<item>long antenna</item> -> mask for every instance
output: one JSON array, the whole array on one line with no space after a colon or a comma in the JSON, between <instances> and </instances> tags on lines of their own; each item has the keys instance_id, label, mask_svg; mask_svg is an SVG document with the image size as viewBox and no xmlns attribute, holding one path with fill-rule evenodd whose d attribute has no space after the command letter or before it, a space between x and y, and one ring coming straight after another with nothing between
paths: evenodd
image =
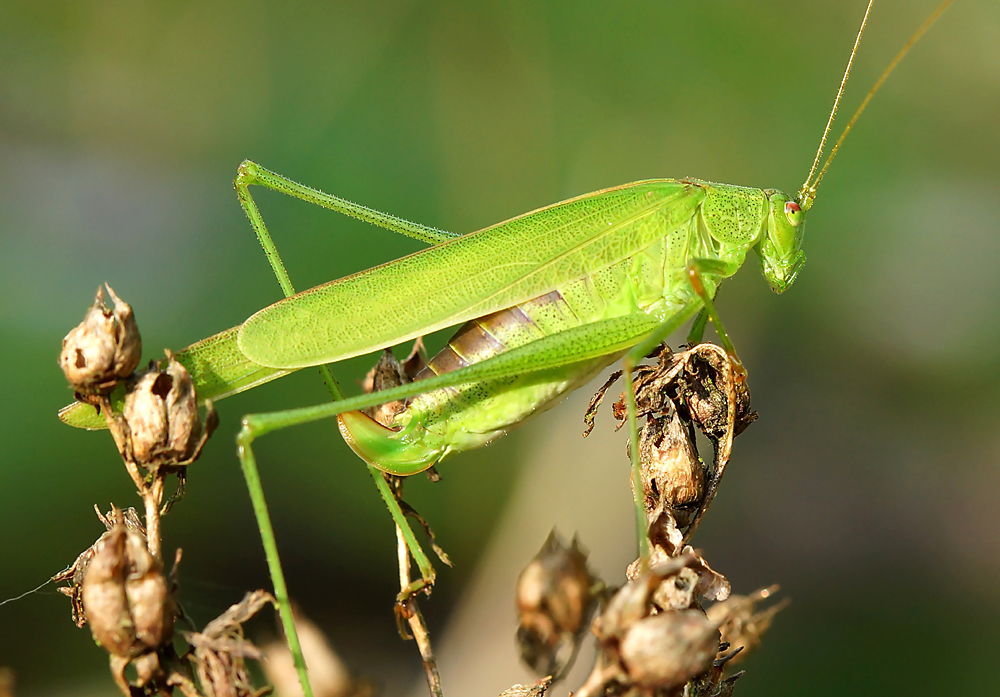
<instances>
[{"instance_id":1,"label":"long antenna","mask_svg":"<svg viewBox=\"0 0 1000 697\"><path fill-rule=\"evenodd\" d=\"M848 63L837 93L835 100L820 142L814 161L801 191L806 189L816 171L825 148L826 142L851 70L856 53L866 26L867 22L874 0L869 1L863 20L850 55ZM803 208L809 208L803 204ZM801 193L798 198L802 199Z\"/></svg>"},{"instance_id":2,"label":"long antenna","mask_svg":"<svg viewBox=\"0 0 1000 697\"><path fill-rule=\"evenodd\" d=\"M940 16L954 0L944 0L926 21L922 24L894 58L868 93L836 142L815 180L811 181L812 175L816 166L815 162L805 183L798 193L798 199L803 209L808 210L814 200L818 186L834 157L853 126L872 98L898 64L916 42ZM822 143L825 143L827 133L825 131ZM838 101L841 96L838 92ZM836 109L835 102L834 113Z\"/></svg>"}]
</instances>

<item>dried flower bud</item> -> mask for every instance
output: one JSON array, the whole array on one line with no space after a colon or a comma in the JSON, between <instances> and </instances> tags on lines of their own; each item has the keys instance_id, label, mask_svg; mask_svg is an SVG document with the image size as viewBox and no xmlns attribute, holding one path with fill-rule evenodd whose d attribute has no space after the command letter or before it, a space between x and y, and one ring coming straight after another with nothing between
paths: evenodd
<instances>
[{"instance_id":1,"label":"dried flower bud","mask_svg":"<svg viewBox=\"0 0 1000 697\"><path fill-rule=\"evenodd\" d=\"M82 323L68 333L63 341L59 362L69 382L80 394L92 394L107 391L119 380L130 375L138 365L141 357L141 339L131 307L117 296L110 286L105 286L114 304L114 311L105 306L103 288L98 288L95 300Z\"/></svg>"},{"instance_id":2,"label":"dried flower bud","mask_svg":"<svg viewBox=\"0 0 1000 697\"><path fill-rule=\"evenodd\" d=\"M515 591L515 601L520 621L517 633L517 639L522 659L540 675L559 675L567 668L572 658L593 605L595 580L587 569L587 556L579 549L576 539L566 548L553 530L549 535L538 554L519 575Z\"/></svg>"},{"instance_id":3,"label":"dried flower bud","mask_svg":"<svg viewBox=\"0 0 1000 697\"><path fill-rule=\"evenodd\" d=\"M215 414L210 402L206 402L208 411L204 433L198 412L196 393L190 376L186 369L168 353L168 365L164 371L152 364L126 395L123 416L128 427L132 457L138 464L146 465L187 464L195 459L216 424Z\"/></svg>"},{"instance_id":4,"label":"dried flower bud","mask_svg":"<svg viewBox=\"0 0 1000 697\"><path fill-rule=\"evenodd\" d=\"M643 688L667 688L682 685L692 678L708 670L719 648L720 635L717 625L709 620L703 613L695 610L682 610L658 614L642 619L629 628L620 644L620 655L630 681Z\"/></svg>"},{"instance_id":5,"label":"dried flower bud","mask_svg":"<svg viewBox=\"0 0 1000 697\"><path fill-rule=\"evenodd\" d=\"M411 381L406 374L403 365L395 357L390 349L385 349L376 364L367 374L362 384L363 389L366 394L390 389L407 383ZM396 415L405 409L405 401L398 400L362 410L365 414L383 426L391 428Z\"/></svg>"},{"instance_id":6,"label":"dried flower bud","mask_svg":"<svg viewBox=\"0 0 1000 697\"><path fill-rule=\"evenodd\" d=\"M147 551L145 536L125 526L120 511L116 511L117 520L113 528L99 539L84 573L81 594L87 621L97 642L114 656L133 657L146 653L169 641L172 637L175 607L162 571L162 564Z\"/></svg>"},{"instance_id":7,"label":"dried flower bud","mask_svg":"<svg viewBox=\"0 0 1000 697\"><path fill-rule=\"evenodd\" d=\"M704 495L705 474L702 462L690 433L675 409L671 409L666 416L659 417L649 416L640 433L639 448L645 505L648 517L652 518L653 510L669 510L675 519L678 527L685 527L700 505Z\"/></svg>"},{"instance_id":8,"label":"dried flower bud","mask_svg":"<svg viewBox=\"0 0 1000 697\"><path fill-rule=\"evenodd\" d=\"M164 448L170 439L166 400L172 383L168 375L153 367L150 371L145 373L127 394L123 414L131 435L131 446L133 456L138 463L149 463L153 458L153 453Z\"/></svg>"},{"instance_id":9,"label":"dried flower bud","mask_svg":"<svg viewBox=\"0 0 1000 697\"><path fill-rule=\"evenodd\" d=\"M640 439L640 448L644 466L643 475L644 484L649 482L649 488L660 495L671 508L700 502L703 493L704 481L703 467L697 452L681 419L673 412L670 417L652 418L645 424Z\"/></svg>"}]
</instances>

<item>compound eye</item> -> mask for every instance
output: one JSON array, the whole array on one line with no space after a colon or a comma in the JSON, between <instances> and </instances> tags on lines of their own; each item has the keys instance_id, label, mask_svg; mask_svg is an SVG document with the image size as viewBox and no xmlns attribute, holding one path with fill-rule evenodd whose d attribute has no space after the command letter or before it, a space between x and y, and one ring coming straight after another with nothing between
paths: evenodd
<instances>
[{"instance_id":1,"label":"compound eye","mask_svg":"<svg viewBox=\"0 0 1000 697\"><path fill-rule=\"evenodd\" d=\"M797 227L801 224L803 215L802 210L798 203L790 201L786 203L784 208L786 217L793 227Z\"/></svg>"}]
</instances>

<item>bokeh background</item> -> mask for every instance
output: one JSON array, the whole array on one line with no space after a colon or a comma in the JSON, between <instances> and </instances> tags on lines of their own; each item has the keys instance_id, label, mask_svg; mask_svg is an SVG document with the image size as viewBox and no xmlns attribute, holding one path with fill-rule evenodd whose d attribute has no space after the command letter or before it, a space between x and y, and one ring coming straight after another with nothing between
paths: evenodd
<instances>
[{"instance_id":1,"label":"bokeh background","mask_svg":"<svg viewBox=\"0 0 1000 697\"><path fill-rule=\"evenodd\" d=\"M108 437L65 428L54 414L71 396L55 363L61 337L81 319L99 282L109 281L136 309L148 358L237 324L281 295L231 188L237 165L246 157L302 182L413 220L464 233L572 195L641 178L685 176L794 191L805 177L864 6L864 2L416 2L55 2L3 1L0 13L0 599L17 595L64 568L103 531L91 507L138 502ZM695 542L742 593L777 581L791 599L738 687L740 695L989 693L996 684L1000 558L1000 347L1000 5L989 0L957 2L890 78L832 166L808 221L806 265L794 289L774 297L751 262L721 290L719 305L749 371L758 421L738 440L726 482ZM608 582L620 582L633 551L624 439L605 416L592 440L580 441L586 390L492 447L444 463L439 485L415 477L407 497L429 518L454 562L424 607L439 643L446 693L489 696L528 678L514 656L511 583L555 523L566 536L577 532ZM416 648L397 639L391 605L396 586L393 528L363 468L327 422L268 437L258 456L293 595L357 672L374 676L389 694L422 693ZM182 593L187 612L201 625L251 589L270 585L232 441L240 414L320 402L325 393L311 370L219 404L224 424L191 472L187 496L164 521L165 550L183 546ZM18 695L114 695L103 652L71 624L68 600L50 588L0 608L0 664L18 672ZM265 191L257 197L298 288L307 287L418 250L418 243ZM935 6L934 0L887 0L877 3L844 103L849 114L892 56ZM352 386L372 362L364 358L339 366L341 381ZM260 642L276 631L269 617L250 628Z\"/></svg>"}]
</instances>

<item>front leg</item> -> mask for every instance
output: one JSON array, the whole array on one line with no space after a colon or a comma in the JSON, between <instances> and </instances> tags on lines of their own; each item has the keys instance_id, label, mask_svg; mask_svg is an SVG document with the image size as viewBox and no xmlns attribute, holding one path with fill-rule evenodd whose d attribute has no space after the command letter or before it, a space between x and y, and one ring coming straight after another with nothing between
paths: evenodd
<instances>
[{"instance_id":1,"label":"front leg","mask_svg":"<svg viewBox=\"0 0 1000 697\"><path fill-rule=\"evenodd\" d=\"M702 301L704 315L711 320L718 334L723 347L732 363L738 379L745 378L746 372L736 354L735 348L726 331L714 305L713 299L706 289L703 275L710 274L724 278L730 276L738 270L737 266L719 260L695 258L689 261L686 270L687 278L692 288ZM696 337L689 336L689 341L693 338L697 338L696 344L701 342L701 331ZM693 336L698 324L697 320L692 329ZM703 319L699 327L703 331L705 323Z\"/></svg>"}]
</instances>

